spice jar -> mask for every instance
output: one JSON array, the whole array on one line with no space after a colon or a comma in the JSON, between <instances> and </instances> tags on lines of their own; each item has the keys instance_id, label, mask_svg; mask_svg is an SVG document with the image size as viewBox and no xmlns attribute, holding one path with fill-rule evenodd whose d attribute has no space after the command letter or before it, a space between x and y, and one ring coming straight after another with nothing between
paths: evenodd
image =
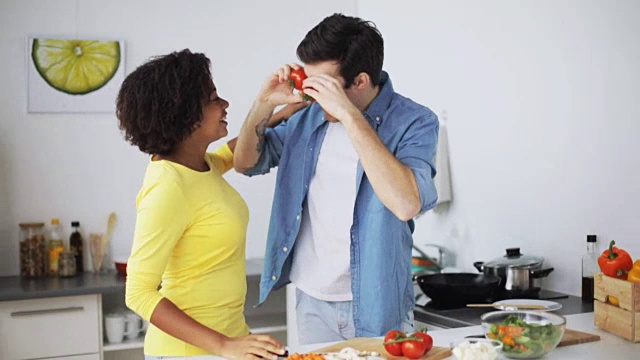
<instances>
[{"instance_id":1,"label":"spice jar","mask_svg":"<svg viewBox=\"0 0 640 360\"><path fill-rule=\"evenodd\" d=\"M30 278L41 277L46 274L48 259L48 255L45 242L44 233L44 223L36 222L19 224L20 230L19 254L20 260L20 273L21 277Z\"/></svg>"},{"instance_id":2,"label":"spice jar","mask_svg":"<svg viewBox=\"0 0 640 360\"><path fill-rule=\"evenodd\" d=\"M69 251L64 251L59 254L59 262L58 271L60 277L71 277L76 275L77 270L76 263L75 252Z\"/></svg>"}]
</instances>

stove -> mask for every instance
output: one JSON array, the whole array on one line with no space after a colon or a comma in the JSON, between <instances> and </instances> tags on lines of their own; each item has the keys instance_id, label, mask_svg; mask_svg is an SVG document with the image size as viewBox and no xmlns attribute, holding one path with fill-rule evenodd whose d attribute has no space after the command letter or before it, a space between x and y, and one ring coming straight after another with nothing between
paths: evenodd
<instances>
[{"instance_id":1,"label":"stove","mask_svg":"<svg viewBox=\"0 0 640 360\"><path fill-rule=\"evenodd\" d=\"M511 299L528 299L549 300L567 298L567 294L539 288L535 288L535 289L520 293L511 291L498 291L490 298L485 299L484 303L490 304L496 301ZM438 304L432 303L428 297L418 288L415 288L416 298L416 305L429 308L440 309L445 309L464 308L466 304L449 303L445 304L440 303Z\"/></svg>"},{"instance_id":2,"label":"stove","mask_svg":"<svg viewBox=\"0 0 640 360\"><path fill-rule=\"evenodd\" d=\"M445 328L453 328L477 325L481 324L480 317L485 313L497 310L493 308L471 308L467 307L445 308L433 306L430 301L419 289L415 294L420 294L416 300L416 305L414 309L414 316L417 321ZM562 308L555 312L561 315L567 315L588 312L593 312L593 302L583 302L580 297L545 289L541 289L535 298L541 300L552 300L561 304ZM493 303L488 299L487 303ZM494 301L501 300L496 298Z\"/></svg>"}]
</instances>

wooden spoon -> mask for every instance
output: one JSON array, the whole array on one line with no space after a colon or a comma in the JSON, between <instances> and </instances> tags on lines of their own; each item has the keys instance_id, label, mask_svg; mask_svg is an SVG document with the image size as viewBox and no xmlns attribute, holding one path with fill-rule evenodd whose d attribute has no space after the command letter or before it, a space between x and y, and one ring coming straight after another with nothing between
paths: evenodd
<instances>
[{"instance_id":1,"label":"wooden spoon","mask_svg":"<svg viewBox=\"0 0 640 360\"><path fill-rule=\"evenodd\" d=\"M468 304L465 306L470 307L494 307L506 309L509 308L524 309L547 310L548 308L549 307L543 305L529 304L515 304L502 303L498 304Z\"/></svg>"}]
</instances>

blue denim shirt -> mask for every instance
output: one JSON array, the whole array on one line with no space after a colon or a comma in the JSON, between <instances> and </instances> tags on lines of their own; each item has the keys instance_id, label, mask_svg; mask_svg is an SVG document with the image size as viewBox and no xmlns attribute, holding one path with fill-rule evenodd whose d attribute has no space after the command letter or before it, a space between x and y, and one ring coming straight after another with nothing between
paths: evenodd
<instances>
[{"instance_id":1,"label":"blue denim shirt","mask_svg":"<svg viewBox=\"0 0 640 360\"><path fill-rule=\"evenodd\" d=\"M354 323L357 336L382 336L389 330L400 327L415 303L411 270L413 221L402 221L384 206L374 191L359 161L357 169L356 196L351 233L351 245L350 249ZM264 302L270 292L289 283L292 255L300 228L303 208L311 179L314 175L319 153L327 127L323 110L316 102L276 127L265 131L265 145L257 164L245 174L250 176L267 173L277 165L278 170L268 235L264 269L260 286L260 303ZM387 148L405 165L412 169L419 189L422 213L435 206L437 195L432 179L435 174L434 159L439 127L436 115L427 108L394 92L389 76L383 71L381 88L377 96L363 114Z\"/></svg>"}]
</instances>

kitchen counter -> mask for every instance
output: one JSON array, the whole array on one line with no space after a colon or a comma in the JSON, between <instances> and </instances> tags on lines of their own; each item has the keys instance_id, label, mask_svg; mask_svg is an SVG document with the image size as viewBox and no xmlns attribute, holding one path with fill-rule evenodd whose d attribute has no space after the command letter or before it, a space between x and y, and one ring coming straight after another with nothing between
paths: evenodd
<instances>
[{"instance_id":1,"label":"kitchen counter","mask_svg":"<svg viewBox=\"0 0 640 360\"><path fill-rule=\"evenodd\" d=\"M414 316L417 321L428 324L432 324L438 327L447 328L456 328L477 325L481 325L480 316L485 313L497 310L493 308L462 308L441 310L428 307L416 306L414 309ZM563 307L555 312L563 316L590 312L594 312L593 302L583 302L580 297L569 295L562 298L554 298L548 300L560 303Z\"/></svg>"},{"instance_id":2,"label":"kitchen counter","mask_svg":"<svg viewBox=\"0 0 640 360\"><path fill-rule=\"evenodd\" d=\"M118 274L114 271L102 273L84 272L77 276L68 278L52 277L47 277L28 279L22 278L18 276L0 277L0 301L5 301L20 300L79 295L96 294L105 294L119 292L125 287L125 277ZM247 276L259 276L263 267L263 259L248 259L246 265L246 270Z\"/></svg>"},{"instance_id":3,"label":"kitchen counter","mask_svg":"<svg viewBox=\"0 0 640 360\"><path fill-rule=\"evenodd\" d=\"M567 320L567 328L599 335L602 340L594 342L557 348L543 358L546 360L569 360L573 359L586 360L590 359L597 360L607 359L624 360L636 360L640 358L640 343L632 343L598 328L594 324L594 314L592 313L575 314L566 316ZM482 334L482 327L477 325L475 326L429 331L434 340L434 345L445 347L449 346L451 342L461 339L469 335ZM289 348L290 353L300 353L309 352L330 345L331 343L304 345ZM456 359L453 356L447 359Z\"/></svg>"},{"instance_id":4,"label":"kitchen counter","mask_svg":"<svg viewBox=\"0 0 640 360\"><path fill-rule=\"evenodd\" d=\"M123 290L125 283L125 277L121 276L114 272L104 273L97 273L85 272L77 276L68 278L51 277L47 277L31 279L24 279L17 276L9 277L0 277L0 301L5 301L34 299L67 296L111 293Z\"/></svg>"}]
</instances>

